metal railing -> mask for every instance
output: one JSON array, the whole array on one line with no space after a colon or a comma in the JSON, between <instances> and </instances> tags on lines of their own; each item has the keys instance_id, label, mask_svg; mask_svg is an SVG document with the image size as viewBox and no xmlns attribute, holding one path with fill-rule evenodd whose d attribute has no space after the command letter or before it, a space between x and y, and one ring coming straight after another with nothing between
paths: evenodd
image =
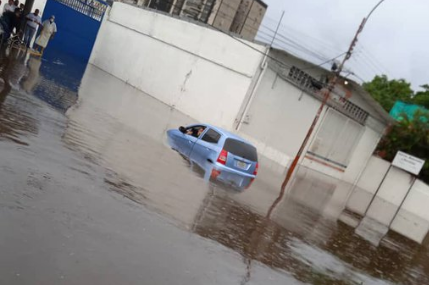
<instances>
[{"instance_id":1,"label":"metal railing","mask_svg":"<svg viewBox=\"0 0 429 285\"><path fill-rule=\"evenodd\" d=\"M364 124L366 120L369 115L369 113L340 95L339 95L332 91L328 104L333 108L356 121L361 124ZM328 85L316 79L297 67L293 66L289 69L288 78L298 84L302 88L309 92L314 96L323 101L323 95L321 91L324 88Z\"/></svg>"},{"instance_id":2,"label":"metal railing","mask_svg":"<svg viewBox=\"0 0 429 285\"><path fill-rule=\"evenodd\" d=\"M282 66L274 61L270 61L270 66L277 74L281 78L292 83L304 91L318 99L323 101L323 95L321 90L328 85L318 80L295 66L290 67ZM369 115L369 113L340 95L335 93L335 91L331 93L330 99L328 102L329 106L350 118L363 125L364 125Z\"/></svg>"},{"instance_id":3,"label":"metal railing","mask_svg":"<svg viewBox=\"0 0 429 285\"><path fill-rule=\"evenodd\" d=\"M65 5L77 11L98 21L101 21L106 10L108 6L107 2L96 0L88 0L84 1L76 0L54 0Z\"/></svg>"}]
</instances>

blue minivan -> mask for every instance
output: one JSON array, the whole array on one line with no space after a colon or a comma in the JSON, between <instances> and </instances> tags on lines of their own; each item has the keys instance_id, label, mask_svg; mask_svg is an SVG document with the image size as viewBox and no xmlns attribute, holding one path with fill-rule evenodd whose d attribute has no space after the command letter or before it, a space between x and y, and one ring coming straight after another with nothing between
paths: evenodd
<instances>
[{"instance_id":1,"label":"blue minivan","mask_svg":"<svg viewBox=\"0 0 429 285\"><path fill-rule=\"evenodd\" d=\"M171 147L193 162L195 162L205 169L208 163L213 170L211 172L218 176L222 173L237 174L243 177L250 178L249 181L253 181L258 172L258 160L256 148L250 143L236 135L215 126L204 124L198 124L185 127L181 127L167 131L168 140Z\"/></svg>"}]
</instances>

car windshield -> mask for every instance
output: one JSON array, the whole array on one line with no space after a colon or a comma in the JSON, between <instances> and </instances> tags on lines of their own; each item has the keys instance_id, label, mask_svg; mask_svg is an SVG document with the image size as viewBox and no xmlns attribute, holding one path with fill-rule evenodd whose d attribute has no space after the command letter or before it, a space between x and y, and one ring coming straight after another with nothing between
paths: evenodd
<instances>
[{"instance_id":1,"label":"car windshield","mask_svg":"<svg viewBox=\"0 0 429 285\"><path fill-rule=\"evenodd\" d=\"M256 148L244 142L228 138L230 139L226 139L224 146L224 149L230 153L231 153L235 155L252 161L257 161L257 153Z\"/></svg>"}]
</instances>

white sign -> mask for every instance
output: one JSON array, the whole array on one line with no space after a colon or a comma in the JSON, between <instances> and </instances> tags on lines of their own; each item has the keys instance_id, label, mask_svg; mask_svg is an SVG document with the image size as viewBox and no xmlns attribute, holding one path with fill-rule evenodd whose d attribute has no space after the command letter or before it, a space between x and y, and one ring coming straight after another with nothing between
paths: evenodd
<instances>
[{"instance_id":1,"label":"white sign","mask_svg":"<svg viewBox=\"0 0 429 285\"><path fill-rule=\"evenodd\" d=\"M419 174L425 162L425 161L416 157L410 155L406 153L399 151L398 151L392 163L392 165L399 168L411 173L415 175Z\"/></svg>"}]
</instances>

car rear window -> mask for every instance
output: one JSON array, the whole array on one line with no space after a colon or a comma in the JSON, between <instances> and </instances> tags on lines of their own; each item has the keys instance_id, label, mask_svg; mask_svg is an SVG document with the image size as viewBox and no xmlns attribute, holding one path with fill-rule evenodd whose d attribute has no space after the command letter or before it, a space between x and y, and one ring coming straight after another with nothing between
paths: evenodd
<instances>
[{"instance_id":1,"label":"car rear window","mask_svg":"<svg viewBox=\"0 0 429 285\"><path fill-rule=\"evenodd\" d=\"M252 161L257 161L257 153L256 148L246 143L233 139L226 139L224 146L224 149L230 153Z\"/></svg>"}]
</instances>

